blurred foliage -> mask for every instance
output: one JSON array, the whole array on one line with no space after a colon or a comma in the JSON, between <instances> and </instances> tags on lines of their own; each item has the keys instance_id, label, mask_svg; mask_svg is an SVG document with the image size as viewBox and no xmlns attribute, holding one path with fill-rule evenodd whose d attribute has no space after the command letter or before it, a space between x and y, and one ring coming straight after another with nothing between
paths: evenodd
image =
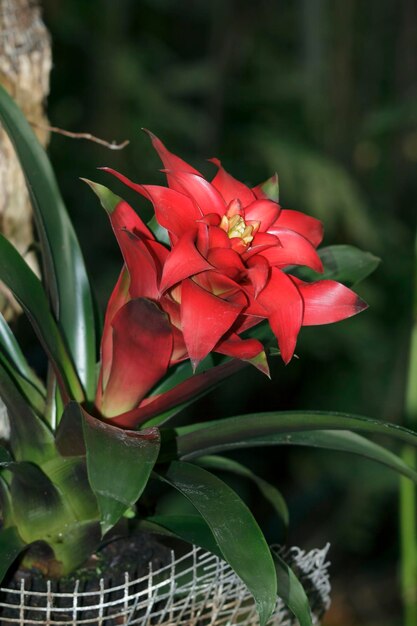
<instances>
[{"instance_id":1,"label":"blurred foliage","mask_svg":"<svg viewBox=\"0 0 417 626\"><path fill-rule=\"evenodd\" d=\"M159 163L140 127L149 127L175 152L207 172L211 169L204 159L217 154L236 177L255 184L278 171L283 206L309 212L326 222L325 244L347 243L367 249L383 259L379 270L360 287L360 295L370 303L370 309L358 317L332 326L303 330L297 349L299 357L286 368L274 359L272 383L253 371L244 372L237 384L222 388L198 406L201 417L273 408L336 409L401 421L405 370L410 322L413 239L416 226L417 104L417 4L412 0L395 3L390 0L369 1L289 0L182 0L95 0L44 0L44 16L52 34L54 59L49 114L53 124L72 131L86 131L109 140L131 139L130 147L115 153L93 144L54 136L50 152L80 237L100 305L104 305L120 267L120 258L106 219L89 191L78 181L79 175L106 182L104 174L93 171L100 164L117 168L135 180L159 182ZM262 476L272 475L289 499L293 520L293 539L304 545L334 540L336 599L340 596L339 576L358 601L335 624L399 623L394 584L396 551L396 483L388 473L349 458L301 450L252 454L251 464ZM366 585L376 580L380 590L366 595L359 589L364 579L353 572L366 569ZM122 193L144 215L150 208L123 189ZM274 533L268 509L259 512ZM385 601L378 606L382 588Z\"/></svg>"}]
</instances>

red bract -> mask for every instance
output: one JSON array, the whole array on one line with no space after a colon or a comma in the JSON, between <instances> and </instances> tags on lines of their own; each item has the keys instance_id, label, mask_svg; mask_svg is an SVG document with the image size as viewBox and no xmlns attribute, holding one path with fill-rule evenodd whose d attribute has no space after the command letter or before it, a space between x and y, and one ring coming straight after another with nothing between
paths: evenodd
<instances>
[{"instance_id":1,"label":"red bract","mask_svg":"<svg viewBox=\"0 0 417 626\"><path fill-rule=\"evenodd\" d=\"M154 146L163 162L169 187L136 184L113 170L104 168L152 202L157 220L169 233L171 249L164 259L160 258L160 275L149 294L169 316L171 324L182 334L186 352L195 367L211 350L238 358L254 361L262 370L267 368L259 341L240 339L240 333L267 318L277 339L283 360L287 364L293 355L300 326L335 322L355 314L367 306L351 290L334 281L326 280L305 284L290 273L291 266L307 266L318 272L322 272L322 264L316 250L322 239L322 226L318 220L296 211L282 209L277 202L277 178L273 177L265 183L251 189L228 174L217 159L212 160L219 170L210 183L195 169L167 150L160 140L150 134ZM126 221L125 242L119 240L131 278L133 287L138 283L141 291L148 265L143 258L143 235L138 234L129 240L128 233L131 229ZM126 253L126 241L131 246Z\"/></svg>"}]
</instances>

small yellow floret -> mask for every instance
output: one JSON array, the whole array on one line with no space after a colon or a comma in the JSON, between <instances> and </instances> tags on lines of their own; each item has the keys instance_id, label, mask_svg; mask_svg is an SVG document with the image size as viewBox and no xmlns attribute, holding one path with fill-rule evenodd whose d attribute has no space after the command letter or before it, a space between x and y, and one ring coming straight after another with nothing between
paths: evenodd
<instances>
[{"instance_id":1,"label":"small yellow floret","mask_svg":"<svg viewBox=\"0 0 417 626\"><path fill-rule=\"evenodd\" d=\"M247 245L252 242L253 238L253 233L254 227L251 225L246 225L245 221L241 216L237 214L230 218L223 216L221 221L220 226L227 234L229 238L241 238L243 242Z\"/></svg>"}]
</instances>

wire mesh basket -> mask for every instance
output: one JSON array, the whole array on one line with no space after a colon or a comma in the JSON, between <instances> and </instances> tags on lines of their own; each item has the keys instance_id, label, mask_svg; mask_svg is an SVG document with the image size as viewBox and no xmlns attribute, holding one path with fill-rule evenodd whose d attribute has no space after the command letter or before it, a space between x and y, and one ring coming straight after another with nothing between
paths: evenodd
<instances>
[{"instance_id":1,"label":"wire mesh basket","mask_svg":"<svg viewBox=\"0 0 417 626\"><path fill-rule=\"evenodd\" d=\"M103 579L97 581L97 591L82 591L82 581L77 580L71 593L53 589L51 581L46 581L44 591L34 591L29 588L26 580L21 580L19 589L0 588L0 623L26 626L42 624L46 626L76 626L80 625L101 626L130 625L151 626L231 626L237 624L244 626L254 626L259 624L252 596L230 567L221 559L194 546L187 554L177 557L171 552L171 562L154 572L150 563L148 574L139 578L129 576L126 572L124 583L116 586L105 586ZM296 572L301 580L308 595L313 614L313 622L318 625L321 617L330 605L330 588L326 545L325 549L307 552L295 547L287 549L272 547ZM268 624L276 626L291 626L297 623L279 598L275 612Z\"/></svg>"}]
</instances>

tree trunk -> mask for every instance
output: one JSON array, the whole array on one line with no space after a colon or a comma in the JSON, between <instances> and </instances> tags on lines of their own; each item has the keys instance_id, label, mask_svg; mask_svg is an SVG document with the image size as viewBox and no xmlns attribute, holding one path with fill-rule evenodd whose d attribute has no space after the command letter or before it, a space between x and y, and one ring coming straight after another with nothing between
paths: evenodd
<instances>
[{"instance_id":1,"label":"tree trunk","mask_svg":"<svg viewBox=\"0 0 417 626\"><path fill-rule=\"evenodd\" d=\"M47 124L43 106L49 91L49 76L51 68L51 48L49 34L41 18L41 13L38 0L0 0L0 82L14 98L29 121L34 123L34 130L42 144L46 145L48 138L48 132L39 128ZM30 250L33 239L32 211L23 175L12 146L4 130L0 128L0 230L18 249L32 268L37 271L37 262L34 252ZM19 309L16 303L12 300L3 287L0 293L0 311L10 320Z\"/></svg>"}]
</instances>

